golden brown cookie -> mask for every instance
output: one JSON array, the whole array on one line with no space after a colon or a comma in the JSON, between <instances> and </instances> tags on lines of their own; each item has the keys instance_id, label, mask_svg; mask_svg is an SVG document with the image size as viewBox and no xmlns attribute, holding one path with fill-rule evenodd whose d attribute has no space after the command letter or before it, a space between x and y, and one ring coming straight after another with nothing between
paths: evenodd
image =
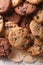
<instances>
[{"instance_id":1,"label":"golden brown cookie","mask_svg":"<svg viewBox=\"0 0 43 65\"><path fill-rule=\"evenodd\" d=\"M25 0L28 2L32 4L38 4L42 2L43 2L43 0Z\"/></svg>"},{"instance_id":2,"label":"golden brown cookie","mask_svg":"<svg viewBox=\"0 0 43 65\"><path fill-rule=\"evenodd\" d=\"M43 25L39 24L34 20L33 19L30 23L30 29L33 35L36 36L40 36L38 37L43 38Z\"/></svg>"},{"instance_id":3,"label":"golden brown cookie","mask_svg":"<svg viewBox=\"0 0 43 65\"><path fill-rule=\"evenodd\" d=\"M34 63L37 59L33 57L27 53L26 53L25 57L23 59L24 62L29 63Z\"/></svg>"},{"instance_id":4,"label":"golden brown cookie","mask_svg":"<svg viewBox=\"0 0 43 65\"><path fill-rule=\"evenodd\" d=\"M21 0L11 0L12 2L12 6L15 7L21 3L23 1Z\"/></svg>"},{"instance_id":5,"label":"golden brown cookie","mask_svg":"<svg viewBox=\"0 0 43 65\"><path fill-rule=\"evenodd\" d=\"M35 16L33 18L36 22L41 23L43 24L43 10L39 10Z\"/></svg>"},{"instance_id":6,"label":"golden brown cookie","mask_svg":"<svg viewBox=\"0 0 43 65\"><path fill-rule=\"evenodd\" d=\"M32 56L38 55L43 52L43 41L42 41L39 39L35 39L34 42L33 46L31 46L27 51L30 55L34 55Z\"/></svg>"},{"instance_id":7,"label":"golden brown cookie","mask_svg":"<svg viewBox=\"0 0 43 65\"><path fill-rule=\"evenodd\" d=\"M21 4L15 8L15 12L20 15L25 16L23 15L28 15L32 13L36 10L36 6L28 3L27 2L23 2L25 3Z\"/></svg>"},{"instance_id":8,"label":"golden brown cookie","mask_svg":"<svg viewBox=\"0 0 43 65\"><path fill-rule=\"evenodd\" d=\"M30 35L28 34L28 30L24 28L24 29L20 27L17 27L15 28L11 31L10 32L8 37L10 44L14 47L18 49L25 49L29 43L30 41Z\"/></svg>"},{"instance_id":9,"label":"golden brown cookie","mask_svg":"<svg viewBox=\"0 0 43 65\"><path fill-rule=\"evenodd\" d=\"M11 50L11 52L9 56L8 55L8 59L14 61L15 62L19 62L23 61L23 59L25 55L25 51L19 50L16 49L12 47ZM13 54L13 55L12 56L12 54Z\"/></svg>"},{"instance_id":10,"label":"golden brown cookie","mask_svg":"<svg viewBox=\"0 0 43 65\"><path fill-rule=\"evenodd\" d=\"M5 37L8 39L9 32L13 29L12 28L18 27L18 25L11 21L7 21L9 22L5 22Z\"/></svg>"}]
</instances>

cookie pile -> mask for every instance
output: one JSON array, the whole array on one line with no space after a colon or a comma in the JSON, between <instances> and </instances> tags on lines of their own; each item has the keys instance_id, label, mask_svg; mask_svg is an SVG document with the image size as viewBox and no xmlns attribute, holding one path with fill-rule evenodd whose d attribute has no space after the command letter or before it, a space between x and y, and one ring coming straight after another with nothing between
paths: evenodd
<instances>
[{"instance_id":1,"label":"cookie pile","mask_svg":"<svg viewBox=\"0 0 43 65\"><path fill-rule=\"evenodd\" d=\"M43 0L0 0L0 55L1 59L3 57L7 58L6 57L11 60L17 62L21 62L22 61L31 63L36 61L37 60L41 62L43 62Z\"/></svg>"}]
</instances>

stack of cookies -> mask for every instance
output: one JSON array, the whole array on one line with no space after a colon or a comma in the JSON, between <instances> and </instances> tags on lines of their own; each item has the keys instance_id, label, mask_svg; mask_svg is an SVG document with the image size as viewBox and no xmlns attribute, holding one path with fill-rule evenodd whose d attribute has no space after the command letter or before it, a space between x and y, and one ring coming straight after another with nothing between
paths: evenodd
<instances>
[{"instance_id":1,"label":"stack of cookies","mask_svg":"<svg viewBox=\"0 0 43 65\"><path fill-rule=\"evenodd\" d=\"M25 62L32 63L36 61L38 61L43 62L43 0L0 0L0 58L7 58L15 62L19 62L24 61Z\"/></svg>"}]
</instances>

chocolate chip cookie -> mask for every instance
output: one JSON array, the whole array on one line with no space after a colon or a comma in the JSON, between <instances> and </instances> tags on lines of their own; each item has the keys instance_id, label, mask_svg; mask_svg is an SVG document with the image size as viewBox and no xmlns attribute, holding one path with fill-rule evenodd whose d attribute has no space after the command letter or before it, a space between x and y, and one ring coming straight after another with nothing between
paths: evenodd
<instances>
[{"instance_id":1,"label":"chocolate chip cookie","mask_svg":"<svg viewBox=\"0 0 43 65\"><path fill-rule=\"evenodd\" d=\"M33 35L38 37L43 38L43 25L39 24L34 20L32 20L30 24L30 29Z\"/></svg>"},{"instance_id":2,"label":"chocolate chip cookie","mask_svg":"<svg viewBox=\"0 0 43 65\"><path fill-rule=\"evenodd\" d=\"M21 22L20 26L24 28L25 28L29 29L27 30L30 31L29 24L30 26L30 22L32 18L28 16L24 16L23 20Z\"/></svg>"},{"instance_id":3,"label":"chocolate chip cookie","mask_svg":"<svg viewBox=\"0 0 43 65\"><path fill-rule=\"evenodd\" d=\"M5 37L8 39L9 32L13 29L12 28L18 27L18 25L11 21L7 21L9 22L5 22L5 29L4 27L5 33Z\"/></svg>"},{"instance_id":4,"label":"chocolate chip cookie","mask_svg":"<svg viewBox=\"0 0 43 65\"><path fill-rule=\"evenodd\" d=\"M8 37L10 44L14 47L18 49L25 49L30 42L30 37L28 33L28 30L24 28L24 29L20 27L17 27L15 28L11 31L10 32Z\"/></svg>"},{"instance_id":5,"label":"chocolate chip cookie","mask_svg":"<svg viewBox=\"0 0 43 65\"><path fill-rule=\"evenodd\" d=\"M4 38L0 38L0 57L8 57L8 56L10 52L10 45L8 41L9 40L7 40Z\"/></svg>"},{"instance_id":6,"label":"chocolate chip cookie","mask_svg":"<svg viewBox=\"0 0 43 65\"><path fill-rule=\"evenodd\" d=\"M17 24L21 21L22 18L23 17L14 12L11 16L5 16L5 20L9 21L13 21L16 25Z\"/></svg>"},{"instance_id":7,"label":"chocolate chip cookie","mask_svg":"<svg viewBox=\"0 0 43 65\"><path fill-rule=\"evenodd\" d=\"M10 5L10 1L12 0L0 0L0 13L5 13L8 9Z\"/></svg>"},{"instance_id":8,"label":"chocolate chip cookie","mask_svg":"<svg viewBox=\"0 0 43 65\"><path fill-rule=\"evenodd\" d=\"M16 13L20 15L27 15L32 13L36 10L36 6L28 3L26 2L22 4L21 4L15 8Z\"/></svg>"},{"instance_id":9,"label":"chocolate chip cookie","mask_svg":"<svg viewBox=\"0 0 43 65\"><path fill-rule=\"evenodd\" d=\"M23 1L21 0L11 0L12 2L12 6L15 7L21 3Z\"/></svg>"},{"instance_id":10,"label":"chocolate chip cookie","mask_svg":"<svg viewBox=\"0 0 43 65\"><path fill-rule=\"evenodd\" d=\"M43 10L39 10L35 16L32 18L39 23L42 23L43 25Z\"/></svg>"},{"instance_id":11,"label":"chocolate chip cookie","mask_svg":"<svg viewBox=\"0 0 43 65\"><path fill-rule=\"evenodd\" d=\"M39 39L35 39L34 41L34 45L27 50L29 51L27 51L29 54L35 56L33 55L38 55L43 52L43 41L42 41Z\"/></svg>"}]
</instances>

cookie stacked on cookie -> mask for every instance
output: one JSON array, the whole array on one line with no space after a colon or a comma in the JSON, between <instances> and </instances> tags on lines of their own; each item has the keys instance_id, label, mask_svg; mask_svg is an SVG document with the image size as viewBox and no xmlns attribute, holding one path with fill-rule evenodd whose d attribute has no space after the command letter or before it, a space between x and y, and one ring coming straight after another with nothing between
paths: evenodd
<instances>
[{"instance_id":1,"label":"cookie stacked on cookie","mask_svg":"<svg viewBox=\"0 0 43 65\"><path fill-rule=\"evenodd\" d=\"M43 0L7 0L3 1L5 0L0 0L0 57L2 58L3 57L7 57L7 58L16 62L22 62L20 61L29 62L31 63L36 61L38 59L39 61L42 55L42 59L43 57Z\"/></svg>"}]
</instances>

